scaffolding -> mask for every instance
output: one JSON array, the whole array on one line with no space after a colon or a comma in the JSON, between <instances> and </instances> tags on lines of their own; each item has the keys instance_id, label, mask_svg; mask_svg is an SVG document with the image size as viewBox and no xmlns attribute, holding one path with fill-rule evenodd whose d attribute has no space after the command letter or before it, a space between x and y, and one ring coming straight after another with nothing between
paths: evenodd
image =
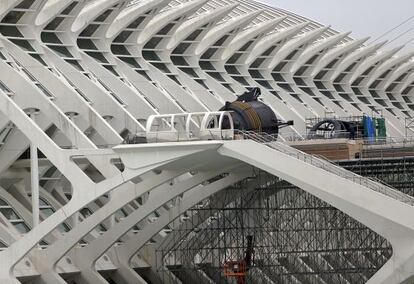
<instances>
[{"instance_id":1,"label":"scaffolding","mask_svg":"<svg viewBox=\"0 0 414 284\"><path fill-rule=\"evenodd\" d=\"M330 116L326 116L324 117L320 117L306 118L305 122L306 128L306 137L310 137L308 136L312 134L310 132L315 125L324 121L328 120L343 121L347 122L354 123L355 129L355 137L353 138L362 138L362 126L363 116L352 116L340 117ZM346 131L339 136L346 138L349 138L349 133ZM329 135L324 135L324 139L331 139L337 137L334 134L331 138ZM338 135L338 130L334 133Z\"/></svg>"},{"instance_id":2,"label":"scaffolding","mask_svg":"<svg viewBox=\"0 0 414 284\"><path fill-rule=\"evenodd\" d=\"M175 237L166 250L160 249L155 252L163 262L156 265L162 283L238 283L236 278L226 273L226 263L230 263L243 259L247 248L246 236L254 235L254 257L250 267L246 268L246 283L364 283L382 267L392 254L392 248L385 239L345 214L317 198L286 182L260 171L254 180L250 178L220 192L186 212L186 226L179 227ZM339 165L359 174L380 180L410 195L414 195L414 157L395 157L383 159L365 159L341 161Z\"/></svg>"},{"instance_id":3,"label":"scaffolding","mask_svg":"<svg viewBox=\"0 0 414 284\"><path fill-rule=\"evenodd\" d=\"M405 117L405 137L412 136L414 133L414 118L409 117Z\"/></svg>"},{"instance_id":4,"label":"scaffolding","mask_svg":"<svg viewBox=\"0 0 414 284\"><path fill-rule=\"evenodd\" d=\"M364 129L364 120L365 116L355 116L337 117L333 116L329 117L325 116L326 117L320 117L306 118L305 122L307 139L330 139L337 138L360 139L367 139ZM385 121L382 115L372 115L371 117L374 122L374 131L377 133L371 138L367 140L371 143L374 142L382 142L386 140L385 127L378 125L376 121ZM288 136L287 140L291 140ZM407 126L407 119L406 124Z\"/></svg>"}]
</instances>

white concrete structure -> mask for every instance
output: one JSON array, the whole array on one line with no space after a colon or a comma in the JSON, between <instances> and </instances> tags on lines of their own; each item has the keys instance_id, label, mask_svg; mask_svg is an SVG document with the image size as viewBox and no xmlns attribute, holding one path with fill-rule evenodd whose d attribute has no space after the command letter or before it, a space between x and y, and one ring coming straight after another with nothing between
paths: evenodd
<instances>
[{"instance_id":1,"label":"white concrete structure","mask_svg":"<svg viewBox=\"0 0 414 284\"><path fill-rule=\"evenodd\" d=\"M384 50L381 43L364 47L366 39L354 40L346 33L340 33L297 15L248 0L145 0L139 1L107 0L0 0L0 242L0 283L108 283L108 276L114 283L147 283L134 269L147 267L155 277L165 263L154 254L158 248L167 249L176 229L185 224L184 213L202 201L239 182L256 178L256 168L285 180L337 208L388 240L393 247L393 256L367 283L412 283L414 275L414 200L409 196L364 178L352 176L346 171L277 143L263 145L251 140L233 141L233 129L221 129L222 120L230 114L216 111L251 86L261 87L262 99L281 119L294 120L296 124L283 131L304 134L306 117L324 117L326 113L342 116L376 113L386 117L388 133L392 138L406 135L406 119L414 118L414 52L400 56L398 49ZM120 145L130 137L147 137L149 142L178 142ZM208 217L201 214L188 217L203 223Z\"/></svg>"}]
</instances>

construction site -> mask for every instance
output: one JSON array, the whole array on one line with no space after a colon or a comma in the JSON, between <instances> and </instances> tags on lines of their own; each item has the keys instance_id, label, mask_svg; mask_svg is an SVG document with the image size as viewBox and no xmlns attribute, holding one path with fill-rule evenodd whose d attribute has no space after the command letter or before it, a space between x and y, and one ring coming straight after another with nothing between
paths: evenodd
<instances>
[{"instance_id":1,"label":"construction site","mask_svg":"<svg viewBox=\"0 0 414 284\"><path fill-rule=\"evenodd\" d=\"M366 283L392 256L392 248L388 241L365 226L330 205L283 180L273 177L262 171L257 171L257 179L246 179L220 192L191 208L189 216L181 216L185 221L170 235L156 252L157 260L167 259L162 275L168 280L171 271L182 283L207 283L205 275L216 283ZM352 141L351 147L346 147L350 140L343 139L329 139L292 143L302 150L321 157L332 158L335 164L359 175L388 185L410 196L414 196L414 143L410 141L402 141L398 143L387 143L383 141L373 144L366 144L361 140ZM352 157L354 142L360 145L359 158ZM145 278L146 273L144 269L138 272ZM343 157L350 152L352 153L347 159Z\"/></svg>"},{"instance_id":2,"label":"construction site","mask_svg":"<svg viewBox=\"0 0 414 284\"><path fill-rule=\"evenodd\" d=\"M414 54L380 40L356 39L348 31L341 32L300 15L252 0L0 0L0 284L363 284L413 284L414 278ZM411 24L412 16L400 25Z\"/></svg>"}]
</instances>

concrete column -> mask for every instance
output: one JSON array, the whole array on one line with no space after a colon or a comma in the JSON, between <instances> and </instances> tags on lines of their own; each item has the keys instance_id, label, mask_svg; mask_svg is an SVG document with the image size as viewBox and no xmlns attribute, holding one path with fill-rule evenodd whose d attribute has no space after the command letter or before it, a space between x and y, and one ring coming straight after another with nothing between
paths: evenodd
<instances>
[{"instance_id":1,"label":"concrete column","mask_svg":"<svg viewBox=\"0 0 414 284\"><path fill-rule=\"evenodd\" d=\"M80 213L79 211L75 213L72 218L73 227L76 227L80 221ZM65 115L72 121L73 121L75 125L75 117L79 115L77 112L66 112ZM73 148L73 144L72 145L71 143L70 148ZM72 197L73 199L73 196Z\"/></svg>"},{"instance_id":2,"label":"concrete column","mask_svg":"<svg viewBox=\"0 0 414 284\"><path fill-rule=\"evenodd\" d=\"M38 158L37 147L34 141L31 141L30 148L30 155L31 177L31 200L32 204L33 224L33 228L39 225L39 175ZM35 117L38 112L38 109L29 109L28 112L31 119L35 122Z\"/></svg>"}]
</instances>

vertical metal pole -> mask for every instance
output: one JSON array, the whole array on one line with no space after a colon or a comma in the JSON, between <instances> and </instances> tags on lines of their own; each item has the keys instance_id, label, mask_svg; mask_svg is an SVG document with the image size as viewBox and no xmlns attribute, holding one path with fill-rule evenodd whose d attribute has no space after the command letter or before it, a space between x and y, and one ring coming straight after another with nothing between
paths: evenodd
<instances>
[{"instance_id":1,"label":"vertical metal pole","mask_svg":"<svg viewBox=\"0 0 414 284\"><path fill-rule=\"evenodd\" d=\"M38 157L37 148L34 142L35 141L31 141L30 148L30 156L31 174L31 178L32 204L33 224L33 228L39 225L39 178ZM31 110L29 115L34 122L35 120L35 110Z\"/></svg>"}]
</instances>

